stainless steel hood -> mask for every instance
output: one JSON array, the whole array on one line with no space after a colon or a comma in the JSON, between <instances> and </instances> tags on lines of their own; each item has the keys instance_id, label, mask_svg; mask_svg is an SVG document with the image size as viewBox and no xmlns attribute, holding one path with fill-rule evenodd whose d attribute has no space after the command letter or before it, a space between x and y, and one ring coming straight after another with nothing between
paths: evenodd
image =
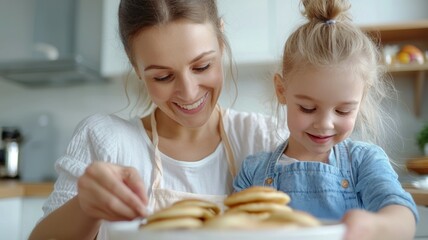
<instances>
[{"instance_id":1,"label":"stainless steel hood","mask_svg":"<svg viewBox=\"0 0 428 240\"><path fill-rule=\"evenodd\" d=\"M62 86L76 85L86 83L100 83L106 81L98 72L94 71L72 59L65 59L63 60L42 60L26 61L8 62L0 63L0 77L30 87Z\"/></svg>"}]
</instances>

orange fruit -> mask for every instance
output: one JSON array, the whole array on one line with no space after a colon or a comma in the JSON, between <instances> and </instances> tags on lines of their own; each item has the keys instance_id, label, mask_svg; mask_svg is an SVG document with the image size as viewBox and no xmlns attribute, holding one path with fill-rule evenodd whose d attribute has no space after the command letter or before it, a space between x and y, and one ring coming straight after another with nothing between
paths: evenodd
<instances>
[{"instance_id":1,"label":"orange fruit","mask_svg":"<svg viewBox=\"0 0 428 240\"><path fill-rule=\"evenodd\" d=\"M401 48L400 52L406 52L410 54L422 54L421 50L415 46L413 45L407 44L409 45L405 45Z\"/></svg>"},{"instance_id":2,"label":"orange fruit","mask_svg":"<svg viewBox=\"0 0 428 240\"><path fill-rule=\"evenodd\" d=\"M397 58L398 59L400 63L406 64L410 62L411 58L410 54L406 52L401 51L401 52L398 53Z\"/></svg>"}]
</instances>

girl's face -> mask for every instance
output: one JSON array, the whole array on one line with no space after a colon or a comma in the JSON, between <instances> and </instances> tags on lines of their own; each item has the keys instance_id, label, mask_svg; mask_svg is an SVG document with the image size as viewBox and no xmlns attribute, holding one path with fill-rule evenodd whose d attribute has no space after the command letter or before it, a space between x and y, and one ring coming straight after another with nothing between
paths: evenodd
<instances>
[{"instance_id":1,"label":"girl's face","mask_svg":"<svg viewBox=\"0 0 428 240\"><path fill-rule=\"evenodd\" d=\"M197 24L186 21L176 21L169 23L149 28L142 31L135 37L132 43L136 71L139 77L144 81L152 100L159 108L165 114L180 125L187 127L197 127L206 123L215 107L221 91L223 82L222 57L222 49L211 24Z\"/></svg>"},{"instance_id":2,"label":"girl's face","mask_svg":"<svg viewBox=\"0 0 428 240\"><path fill-rule=\"evenodd\" d=\"M280 85L281 80L278 75L275 79L275 84L280 103L287 105L287 119L290 132L289 144L286 153L288 156L301 160L323 161L327 160L331 148L338 143L350 136L353 130L363 94L364 85L361 79L345 64L337 67L323 68L309 67L303 71L297 72L285 79L286 85Z\"/></svg>"}]
</instances>

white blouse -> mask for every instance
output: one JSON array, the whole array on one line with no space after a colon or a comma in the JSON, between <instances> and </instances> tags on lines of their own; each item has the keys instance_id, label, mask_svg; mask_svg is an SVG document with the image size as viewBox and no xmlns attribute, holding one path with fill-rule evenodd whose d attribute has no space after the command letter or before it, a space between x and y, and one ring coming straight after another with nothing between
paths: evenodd
<instances>
[{"instance_id":1,"label":"white blouse","mask_svg":"<svg viewBox=\"0 0 428 240\"><path fill-rule=\"evenodd\" d=\"M136 117L130 120L125 120L114 115L106 115L96 114L85 119L79 123L70 142L65 154L58 159L55 165L58 177L54 186L54 190L48 198L43 207L44 217L61 206L77 194L77 179L83 174L86 167L93 162L100 161L134 167L139 171L146 187L152 185L152 169L154 165L154 147L144 128L140 118ZM194 193L209 194L230 194L232 190L232 179L229 173L225 150L222 143L214 152L200 161L192 162L179 161L161 153L161 158L164 172L162 184L162 188L166 188ZM277 131L277 124L272 118L256 113L238 112L227 108L223 117L224 128L229 139L238 171L244 158L259 151L271 151L289 136L286 130ZM150 195L151 188L147 187L147 195Z\"/></svg>"}]
</instances>

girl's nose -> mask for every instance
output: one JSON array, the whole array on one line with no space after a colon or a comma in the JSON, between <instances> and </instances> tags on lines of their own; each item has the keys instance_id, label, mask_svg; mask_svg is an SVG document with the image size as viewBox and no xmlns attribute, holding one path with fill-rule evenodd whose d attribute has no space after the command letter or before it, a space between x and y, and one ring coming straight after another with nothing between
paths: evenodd
<instances>
[{"instance_id":1,"label":"girl's nose","mask_svg":"<svg viewBox=\"0 0 428 240\"><path fill-rule=\"evenodd\" d=\"M330 115L332 114L319 114L316 118L314 122L313 127L316 129L322 129L320 130L329 129L333 129L334 127L334 120L333 116Z\"/></svg>"}]
</instances>

